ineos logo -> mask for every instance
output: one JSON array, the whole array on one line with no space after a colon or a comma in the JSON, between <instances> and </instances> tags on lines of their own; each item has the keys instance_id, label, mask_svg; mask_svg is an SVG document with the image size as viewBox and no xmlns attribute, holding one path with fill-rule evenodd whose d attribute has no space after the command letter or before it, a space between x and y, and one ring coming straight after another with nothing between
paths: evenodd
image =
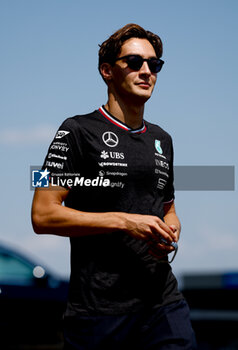
<instances>
[{"instance_id":1,"label":"ineos logo","mask_svg":"<svg viewBox=\"0 0 238 350\"><path fill-rule=\"evenodd\" d=\"M110 147L114 147L118 145L119 141L119 140L116 134L112 132L108 131L106 132L102 135L102 138L105 144Z\"/></svg>"}]
</instances>

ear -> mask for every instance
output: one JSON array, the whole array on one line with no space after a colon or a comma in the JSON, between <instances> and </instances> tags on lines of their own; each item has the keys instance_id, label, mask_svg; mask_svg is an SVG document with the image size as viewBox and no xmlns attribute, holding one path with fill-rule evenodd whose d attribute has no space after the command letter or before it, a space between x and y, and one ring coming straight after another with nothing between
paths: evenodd
<instances>
[{"instance_id":1,"label":"ear","mask_svg":"<svg viewBox=\"0 0 238 350\"><path fill-rule=\"evenodd\" d=\"M105 81L110 81L112 78L112 66L108 63L102 63L100 67L100 71L102 76Z\"/></svg>"}]
</instances>

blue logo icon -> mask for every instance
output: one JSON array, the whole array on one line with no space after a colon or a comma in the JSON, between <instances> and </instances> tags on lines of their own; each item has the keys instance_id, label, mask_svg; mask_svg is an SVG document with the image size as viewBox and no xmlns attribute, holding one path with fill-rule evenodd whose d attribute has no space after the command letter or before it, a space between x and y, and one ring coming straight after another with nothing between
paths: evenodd
<instances>
[{"instance_id":1,"label":"blue logo icon","mask_svg":"<svg viewBox=\"0 0 238 350\"><path fill-rule=\"evenodd\" d=\"M157 140L155 140L155 147L157 151L159 154L163 154L163 152L161 146L161 141Z\"/></svg>"},{"instance_id":2,"label":"blue logo icon","mask_svg":"<svg viewBox=\"0 0 238 350\"><path fill-rule=\"evenodd\" d=\"M40 187L41 188L45 188L49 187L50 176L50 172L46 169L44 170L32 170L32 187L36 188Z\"/></svg>"}]
</instances>

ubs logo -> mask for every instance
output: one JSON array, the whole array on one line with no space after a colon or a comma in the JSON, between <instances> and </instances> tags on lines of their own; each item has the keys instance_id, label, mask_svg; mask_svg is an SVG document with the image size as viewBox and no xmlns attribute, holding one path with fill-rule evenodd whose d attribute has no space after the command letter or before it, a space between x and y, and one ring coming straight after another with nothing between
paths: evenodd
<instances>
[{"instance_id":1,"label":"ubs logo","mask_svg":"<svg viewBox=\"0 0 238 350\"><path fill-rule=\"evenodd\" d=\"M102 136L103 141L106 145L110 147L114 147L118 145L119 141L118 136L114 133L110 131L106 131L108 132L105 132Z\"/></svg>"},{"instance_id":2,"label":"ubs logo","mask_svg":"<svg viewBox=\"0 0 238 350\"><path fill-rule=\"evenodd\" d=\"M104 159L110 158L113 159L124 159L125 157L124 158L124 154L122 151L121 153L117 152L111 152L113 151L108 152L104 150L100 152L102 153L101 154L100 157Z\"/></svg>"}]
</instances>

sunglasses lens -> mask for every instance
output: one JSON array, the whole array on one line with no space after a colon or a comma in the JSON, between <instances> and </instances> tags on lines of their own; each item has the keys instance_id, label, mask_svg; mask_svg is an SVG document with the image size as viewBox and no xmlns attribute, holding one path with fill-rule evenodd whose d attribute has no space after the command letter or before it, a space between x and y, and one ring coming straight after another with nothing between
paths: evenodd
<instances>
[{"instance_id":1,"label":"sunglasses lens","mask_svg":"<svg viewBox=\"0 0 238 350\"><path fill-rule=\"evenodd\" d=\"M138 56L128 56L127 61L128 67L136 71L140 70L141 66L142 68L143 62L143 61L142 57Z\"/></svg>"},{"instance_id":2,"label":"sunglasses lens","mask_svg":"<svg viewBox=\"0 0 238 350\"><path fill-rule=\"evenodd\" d=\"M163 64L162 61L156 59L152 59L148 61L148 64L150 69L152 73L158 73L161 69Z\"/></svg>"}]
</instances>

